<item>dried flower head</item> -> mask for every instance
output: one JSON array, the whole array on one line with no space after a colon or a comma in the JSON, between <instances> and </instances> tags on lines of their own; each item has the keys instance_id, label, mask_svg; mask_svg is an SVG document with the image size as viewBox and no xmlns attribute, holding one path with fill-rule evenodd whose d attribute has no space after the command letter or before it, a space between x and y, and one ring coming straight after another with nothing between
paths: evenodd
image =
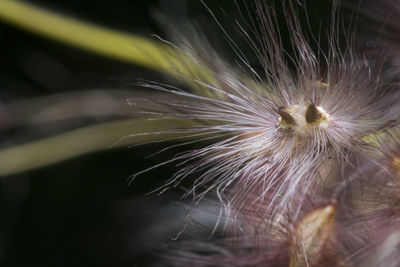
<instances>
[{"instance_id":1,"label":"dried flower head","mask_svg":"<svg viewBox=\"0 0 400 267\"><path fill-rule=\"evenodd\" d=\"M163 257L174 266L186 266L191 263L200 266L337 266L342 266L345 259L345 251L337 239L338 234L336 224L337 203L328 202L320 197L306 197L298 218L294 219L296 208L282 210L274 218L272 223L261 216L262 214L254 212L258 208L241 209L239 216L240 230L235 226L229 227L222 235L218 234L203 242L197 239L183 237L181 241L173 242Z\"/></svg>"},{"instance_id":2,"label":"dried flower head","mask_svg":"<svg viewBox=\"0 0 400 267\"><path fill-rule=\"evenodd\" d=\"M397 160L400 150L398 139L398 130L392 129L389 133L385 135L378 141L374 150L366 151L356 157L357 161L352 166L348 166L344 172L347 179L338 187L345 190L336 196L341 200L341 204L347 206L349 212L344 212L340 219L340 224L341 233L339 237L347 248L348 261L353 263L356 266L397 266L400 262L397 256L399 240L398 236L400 209L400 182L398 174L398 164Z\"/></svg>"},{"instance_id":3,"label":"dried flower head","mask_svg":"<svg viewBox=\"0 0 400 267\"><path fill-rule=\"evenodd\" d=\"M266 216L273 218L279 210L293 205L300 210L304 196L322 181L321 172L331 160L342 164L347 162L351 153L366 145L365 139L369 136L394 125L400 112L393 108L398 99L389 94L395 88L385 80L383 72L385 61L384 57L369 59L361 52L357 51L351 25L345 35L344 43L338 37L344 23L338 14L338 2L333 0L331 25L328 34L328 50L324 51L312 34L307 35L308 29L299 19L299 13L306 14L305 6L289 0L282 1L282 9L293 52L291 56L284 50L275 5L256 0L241 3L251 19L244 22L235 21L240 33L246 38L263 69L263 73L259 73L252 67L242 50L226 35L241 62L241 68L235 68L217 56L205 41L198 43L189 43L190 38L176 37L183 42L179 48L184 51L210 72L215 83L181 74L184 78L199 85L207 94L190 93L171 86L145 82L143 86L175 94L179 99L166 101L151 100L169 107L169 111L157 111L158 118L167 117L183 118L195 121L198 125L172 131L189 133L195 136L202 136L211 143L179 155L159 165L178 161L180 168L164 187L175 186L188 176L198 175L187 195L192 194L195 200L201 199L207 192L215 191L224 205L227 218L236 219L236 212L257 202L262 203ZM316 51L311 48L312 43L317 43ZM347 45L343 50L341 43Z\"/></svg>"}]
</instances>

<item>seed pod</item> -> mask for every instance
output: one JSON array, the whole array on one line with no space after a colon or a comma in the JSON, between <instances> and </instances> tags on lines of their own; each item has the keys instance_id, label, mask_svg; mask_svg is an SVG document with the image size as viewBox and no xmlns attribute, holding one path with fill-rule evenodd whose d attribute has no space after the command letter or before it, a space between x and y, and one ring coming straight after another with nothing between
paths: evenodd
<instances>
[{"instance_id":1,"label":"seed pod","mask_svg":"<svg viewBox=\"0 0 400 267\"><path fill-rule=\"evenodd\" d=\"M334 231L332 225L334 223L335 207L334 203L325 207L317 209L309 213L300 221L296 227L292 237L291 243L290 267L311 266L319 266L318 264L324 254L329 242L334 238Z\"/></svg>"}]
</instances>

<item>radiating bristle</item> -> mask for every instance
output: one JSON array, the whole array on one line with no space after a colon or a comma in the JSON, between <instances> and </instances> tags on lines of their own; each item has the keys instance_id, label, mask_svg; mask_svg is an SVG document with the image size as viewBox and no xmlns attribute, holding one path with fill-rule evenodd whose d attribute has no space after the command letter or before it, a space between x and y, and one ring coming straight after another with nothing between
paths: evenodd
<instances>
[{"instance_id":1,"label":"radiating bristle","mask_svg":"<svg viewBox=\"0 0 400 267\"><path fill-rule=\"evenodd\" d=\"M207 94L186 92L174 87L151 82L141 83L142 86L170 93L179 96L179 100L159 101L172 109L164 112L158 112L159 118L168 117L191 119L199 125L169 130L202 137L208 143L178 155L166 162L159 164L175 163L180 168L164 187L175 186L188 177L195 177L192 188L188 190L185 196L192 196L196 204L209 193L215 194L222 206L220 217L242 229L239 222L250 224L256 221L266 229L273 229L283 212L290 210L290 220L286 220L288 226L297 224L307 208L306 198L320 194L330 173L340 173L334 182L335 194L318 196L330 201L339 197L343 187L347 187L354 175L345 176L347 169L357 169L358 163L351 157L373 147L367 140L397 125L400 114L398 97L392 97L397 85L386 80L384 69L385 57L370 58L362 51L357 51L353 31L346 32L346 49L339 48L338 29L342 19L337 13L338 3L333 1L331 27L328 34L329 48L326 52L319 45L314 52L310 42L317 42L313 35L307 36L308 29L303 27L298 17L303 7L294 1L284 0L282 4L287 29L295 56L289 56L284 49L274 7L263 1L242 2L250 16L257 17L242 24L236 20L240 33L246 38L265 73L257 73L251 66L244 54L230 37L226 36L243 67L235 68L220 58L216 52L204 53L196 52L196 47L207 46L208 42L193 43L178 35L177 40L186 40L180 47L212 73L214 83L199 78L183 77L203 88ZM308 249L312 258L318 259L315 249L325 244L325 237L330 236L329 232L318 234L319 245ZM324 214L334 210L336 206L332 205L320 210L310 210L325 222ZM307 265L305 259L299 255L291 266ZM232 266L235 258L225 259L219 264ZM243 220L243 213L250 210L249 220ZM258 258L260 264L272 255ZM348 252L337 248L339 254L343 255ZM199 260L196 255L190 255L194 261ZM297 242L291 239L293 246L298 247ZM254 7L254 14L249 10ZM351 248L349 254L355 253Z\"/></svg>"},{"instance_id":2,"label":"radiating bristle","mask_svg":"<svg viewBox=\"0 0 400 267\"><path fill-rule=\"evenodd\" d=\"M256 40L248 39L264 68L269 89L265 89L260 80L253 80L251 88L242 80L246 75L218 58L207 58L206 54L196 54L196 47L203 45L198 43L190 44L186 38L182 49L186 51L207 70L211 70L219 86L197 79L186 78L212 92L206 96L187 92L154 83L143 83L144 86L178 95L182 100L165 102L174 112L165 112L164 116L190 119L199 122L198 126L185 129L185 133L204 134L204 139L213 140L212 134L222 138L214 143L177 156L168 162L180 162L181 169L169 180L168 185L175 185L188 176L198 175L193 187L186 195L194 195L195 200L201 199L206 192L215 191L225 205L239 208L248 201L246 196L250 193L258 192L257 200L262 202L267 194L275 195L267 205L272 211L290 204L296 194L304 194L316 185L320 171L329 157L341 163L348 160L349 155L365 144L364 138L390 126L400 113L392 113L388 112L397 100L388 95L394 86L381 82L381 62L357 58L358 54L351 45L342 53L336 45L335 27L331 29L330 38L331 46L329 51L312 51L302 28L298 21L295 4L290 1L284 1L284 12L288 17L287 26L292 38L293 45L298 54L293 60L297 68L298 75L293 75L288 66L281 42L275 16L269 5L258 0L244 5L255 8L259 25L252 29L254 33L261 33ZM328 66L324 70L322 62L317 60L317 54L326 55ZM242 33L248 38L252 35L241 26ZM333 9L338 9L334 0ZM338 19L333 13L333 21ZM218 53L208 53L214 56Z\"/></svg>"}]
</instances>

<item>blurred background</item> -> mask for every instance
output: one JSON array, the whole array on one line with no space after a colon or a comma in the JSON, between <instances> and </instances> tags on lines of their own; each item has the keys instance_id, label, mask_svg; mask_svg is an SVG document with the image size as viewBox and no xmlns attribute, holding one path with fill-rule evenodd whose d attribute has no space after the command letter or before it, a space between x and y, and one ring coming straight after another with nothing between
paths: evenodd
<instances>
[{"instance_id":1,"label":"blurred background","mask_svg":"<svg viewBox=\"0 0 400 267\"><path fill-rule=\"evenodd\" d=\"M164 183L177 170L172 166L166 166L141 176L128 186L129 176L166 159L175 153L144 159L167 145L151 144L134 147L123 146L72 158L56 164L0 178L0 266L148 266L154 259L153 248L174 236L183 228L184 209L175 209L183 192L181 188L168 191L165 195L146 194ZM172 84L178 84L173 79L145 68L100 56L23 31L0 21L0 148L4 149L54 136L83 127L134 117L133 113L127 104L128 98L142 94L144 89L135 85L139 78ZM53 11L82 20L145 37L152 38L150 34L157 34L165 38L163 26L154 20L154 14L160 12L176 20L189 19L207 29L206 35L224 56L230 60L230 52L215 22L200 1L178 0L159 0L137 1L124 0L102 1L66 1L35 0L30 2ZM233 17L238 13L233 1L208 1L207 5L218 14L221 23L231 30ZM318 19L310 24L317 30L324 25L319 21L327 18L330 11L325 1L309 1L311 18ZM44 146L35 153L45 153L48 148ZM127 134L121 131L121 136L116 135L115 142Z\"/></svg>"}]
</instances>

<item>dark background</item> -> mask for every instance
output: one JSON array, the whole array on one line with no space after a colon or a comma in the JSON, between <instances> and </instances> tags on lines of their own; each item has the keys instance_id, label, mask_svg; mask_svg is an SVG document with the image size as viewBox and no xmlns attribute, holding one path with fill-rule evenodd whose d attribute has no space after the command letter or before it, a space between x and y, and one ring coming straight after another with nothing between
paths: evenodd
<instances>
[{"instance_id":1,"label":"dark background","mask_svg":"<svg viewBox=\"0 0 400 267\"><path fill-rule=\"evenodd\" d=\"M145 266L156 260L156 254L151 253L152 249L175 233L182 223L168 207L182 194L180 188L158 198L155 194L145 195L172 175L175 169L171 165L144 175L128 186L127 178L134 173L158 162L161 158L144 159L145 155L158 150L161 145L147 145L138 147L104 151L78 157L58 164L0 179L0 266ZM127 91L126 98L130 97L129 91L143 90L131 84L141 78L172 83L173 81L149 70L95 55L24 32L0 21L0 125L1 147L8 147L53 135L85 125L121 118L115 115L69 120L40 124L30 124L16 123L13 116L6 113L8 105L20 100L69 92L106 89ZM157 10L174 18L186 17L208 28L207 34L219 46L221 53L230 60L230 53L223 41L222 35L200 1L166 0L133 1L127 0L101 1L35 1L36 4L80 19L147 37L155 33L164 37L161 26L154 20L152 13ZM229 29L230 20L237 12L232 1L209 1L208 6L217 13L222 5L228 15L220 16L221 22ZM330 5L318 0L309 2L311 17L326 20ZM323 23L315 22L312 27L324 27Z\"/></svg>"}]
</instances>

